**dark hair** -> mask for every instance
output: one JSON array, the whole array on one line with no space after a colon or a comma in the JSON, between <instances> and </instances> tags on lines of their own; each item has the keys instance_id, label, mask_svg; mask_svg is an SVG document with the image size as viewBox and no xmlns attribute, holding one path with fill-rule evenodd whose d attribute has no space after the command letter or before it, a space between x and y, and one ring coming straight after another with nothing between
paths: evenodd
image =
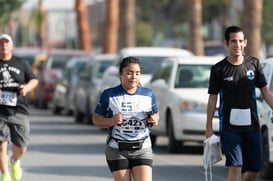
<instances>
[{"instance_id":1,"label":"dark hair","mask_svg":"<svg viewBox=\"0 0 273 181\"><path fill-rule=\"evenodd\" d=\"M122 71L122 70L130 64L132 63L137 64L141 67L139 68L142 69L140 61L135 57L131 56L123 58L121 62L120 61L119 72L121 75Z\"/></svg>"},{"instance_id":2,"label":"dark hair","mask_svg":"<svg viewBox=\"0 0 273 181\"><path fill-rule=\"evenodd\" d=\"M227 27L225 31L225 36L224 34L225 37L225 39L228 43L230 39L230 33L234 33L243 32L244 33L242 28L241 28L237 26L230 26L228 27Z\"/></svg>"}]
</instances>

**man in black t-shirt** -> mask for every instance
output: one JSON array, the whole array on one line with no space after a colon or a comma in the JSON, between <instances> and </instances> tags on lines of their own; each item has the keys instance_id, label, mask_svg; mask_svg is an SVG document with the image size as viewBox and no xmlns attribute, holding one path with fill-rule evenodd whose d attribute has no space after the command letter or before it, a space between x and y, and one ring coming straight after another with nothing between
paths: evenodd
<instances>
[{"instance_id":1,"label":"man in black t-shirt","mask_svg":"<svg viewBox=\"0 0 273 181\"><path fill-rule=\"evenodd\" d=\"M29 137L30 127L28 118L27 101L26 95L33 89L38 85L38 81L32 71L30 66L28 62L18 57L13 56L12 52L13 50L13 42L10 36L6 34L1 34L0 37L0 169L2 173L2 181L11 181L11 177L8 168L8 145L9 141L12 142L12 151L13 153L10 159L11 163L11 174L14 180L20 180L22 176L22 170L21 166L20 159L27 150L27 145L29 141Z\"/></svg>"},{"instance_id":2,"label":"man in black t-shirt","mask_svg":"<svg viewBox=\"0 0 273 181\"><path fill-rule=\"evenodd\" d=\"M209 137L213 134L212 121L216 107L218 93L220 98L219 111L219 116L220 124L219 129L223 150L226 157L226 164L229 168L228 177L228 181L238 181L242 179L244 181L248 180L253 181L257 180L260 171L262 167L262 141L259 123L257 110L255 89L256 87L260 88L265 100L273 110L273 96L268 87L259 61L257 58L244 55L244 49L247 45L247 41L241 28L236 26L231 26L226 29L225 34L225 44L230 54L211 68L210 83L208 90L209 95L207 111L206 137Z\"/></svg>"}]
</instances>

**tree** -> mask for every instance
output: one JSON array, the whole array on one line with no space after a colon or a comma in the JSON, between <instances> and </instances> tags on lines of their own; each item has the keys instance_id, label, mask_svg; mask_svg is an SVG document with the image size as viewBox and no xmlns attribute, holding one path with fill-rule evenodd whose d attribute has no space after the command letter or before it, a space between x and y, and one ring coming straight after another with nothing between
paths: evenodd
<instances>
[{"instance_id":1,"label":"tree","mask_svg":"<svg viewBox=\"0 0 273 181\"><path fill-rule=\"evenodd\" d=\"M120 12L120 30L121 34L120 39L120 43L121 47L134 47L135 45L135 0L120 0L120 9L124 10Z\"/></svg>"},{"instance_id":2,"label":"tree","mask_svg":"<svg viewBox=\"0 0 273 181\"><path fill-rule=\"evenodd\" d=\"M6 31L5 30L11 34L14 31L9 28L4 25L9 25L8 21L12 20L11 19L11 16L13 12L19 9L24 2L26 0L1 0L0 13L0 32ZM7 31L6 29L7 27Z\"/></svg>"},{"instance_id":3,"label":"tree","mask_svg":"<svg viewBox=\"0 0 273 181\"><path fill-rule=\"evenodd\" d=\"M244 4L243 21L243 26L245 33L245 35L248 41L248 44L245 50L247 54L259 58L261 45L261 36L262 16L262 0L244 0Z\"/></svg>"},{"instance_id":4,"label":"tree","mask_svg":"<svg viewBox=\"0 0 273 181\"><path fill-rule=\"evenodd\" d=\"M185 2L180 0L156 0L158 1L150 0L145 1L136 1L137 5L136 12L138 21L141 25L145 24L149 24L151 28L152 33L152 37L150 37L153 41L156 40L168 39L172 40L185 37L184 36L187 31L184 31L183 26L186 22L185 15L186 15L185 11L186 9ZM140 32L143 33L145 32Z\"/></svg>"},{"instance_id":5,"label":"tree","mask_svg":"<svg viewBox=\"0 0 273 181\"><path fill-rule=\"evenodd\" d=\"M30 26L34 28L36 32L35 31L38 46L42 47L44 48L46 43L45 40L45 33L46 19L46 13L44 9L43 8L43 0L39 0L38 5L38 9L33 12L31 16L30 25Z\"/></svg>"},{"instance_id":6,"label":"tree","mask_svg":"<svg viewBox=\"0 0 273 181\"><path fill-rule=\"evenodd\" d=\"M78 34L80 50L81 49L85 51L91 51L92 48L91 43L91 35L89 27L88 19L85 5L83 0L76 0L75 3L75 8L77 16L77 22Z\"/></svg>"},{"instance_id":7,"label":"tree","mask_svg":"<svg viewBox=\"0 0 273 181\"><path fill-rule=\"evenodd\" d=\"M117 49L118 36L119 18L119 0L106 0L106 22L104 36L103 49L103 53L116 53Z\"/></svg>"},{"instance_id":8,"label":"tree","mask_svg":"<svg viewBox=\"0 0 273 181\"><path fill-rule=\"evenodd\" d=\"M203 8L202 15L203 27L207 27L209 33L205 36L203 37L204 41L209 40L214 40L215 38L213 28L213 24L217 23L219 24L221 29L222 29L221 33L218 40L222 40L225 28L226 27L230 25L232 21L232 17L237 17L235 16L241 14L241 12L238 12L238 9L231 11L232 0L204 0L206 1L202 1L202 10ZM230 15L231 12L233 16Z\"/></svg>"},{"instance_id":9,"label":"tree","mask_svg":"<svg viewBox=\"0 0 273 181\"><path fill-rule=\"evenodd\" d=\"M221 22L225 24L228 22L225 22L229 20L226 20L230 17L229 14L231 6L231 0L206 0L202 2L202 9L204 10L202 13L203 17L203 21L208 23L214 20L220 21Z\"/></svg>"},{"instance_id":10,"label":"tree","mask_svg":"<svg viewBox=\"0 0 273 181\"><path fill-rule=\"evenodd\" d=\"M202 27L202 0L188 0L188 9L189 27L189 43L188 41L189 46L189 50L193 52L194 54L199 56L204 55L203 42L202 31L201 33Z\"/></svg>"},{"instance_id":11,"label":"tree","mask_svg":"<svg viewBox=\"0 0 273 181\"><path fill-rule=\"evenodd\" d=\"M267 49L267 55L272 56L272 53L268 52L268 48L273 44L273 33L272 35L273 29L273 23L272 25L273 19L272 13L273 11L273 5L272 0L263 0L263 8L262 13L263 11L263 17L262 36L262 41L265 45Z\"/></svg>"}]
</instances>

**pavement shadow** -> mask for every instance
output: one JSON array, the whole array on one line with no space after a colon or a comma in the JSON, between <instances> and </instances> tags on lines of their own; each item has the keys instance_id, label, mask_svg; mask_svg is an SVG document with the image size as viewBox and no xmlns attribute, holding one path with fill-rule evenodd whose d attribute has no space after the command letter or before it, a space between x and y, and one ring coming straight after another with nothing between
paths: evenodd
<instances>
[{"instance_id":1,"label":"pavement shadow","mask_svg":"<svg viewBox=\"0 0 273 181\"><path fill-rule=\"evenodd\" d=\"M201 146L183 146L183 148L176 153L171 153L172 154L183 154L198 155L202 155L203 153L203 147ZM155 153L160 155L161 154L170 154L168 151L167 146L165 145L161 145L153 147L154 154Z\"/></svg>"},{"instance_id":2,"label":"pavement shadow","mask_svg":"<svg viewBox=\"0 0 273 181\"><path fill-rule=\"evenodd\" d=\"M86 177L112 178L111 174L106 164L103 166L75 166L71 165L69 166L65 165L57 166L26 166L24 169L26 173L30 173L44 175L52 175L70 177L72 178L77 176L77 180L79 176ZM175 165L158 166L153 166L153 171L154 175L153 180L160 181L172 180L173 181L181 181L181 177L183 180L192 181L200 180L203 178L205 181L205 171L202 166L182 165ZM227 169L224 167L215 165L212 169L212 174L213 180L221 181L225 181L227 179L222 177L227 174ZM178 174L182 175L176 179L173 178L173 175L178 175Z\"/></svg>"},{"instance_id":3,"label":"pavement shadow","mask_svg":"<svg viewBox=\"0 0 273 181\"><path fill-rule=\"evenodd\" d=\"M57 144L30 144L28 147L28 151L31 152L35 151L39 152L43 152L55 154L62 154L60 155L69 154L84 154L88 155L93 154L100 154L105 151L104 150L105 144L103 143L99 144L99 143L78 144L64 144L61 143Z\"/></svg>"},{"instance_id":4,"label":"pavement shadow","mask_svg":"<svg viewBox=\"0 0 273 181\"><path fill-rule=\"evenodd\" d=\"M176 181L186 180L188 181L205 180L205 171L203 166L201 166L183 165L183 163L180 164L182 165L174 165L170 166L166 165L162 166L161 165L153 167L153 172L156 173L156 177L152 178L155 180L167 180L168 178L172 178L172 174L177 176L175 178L177 179L171 179L169 180ZM223 175L227 175L227 170L226 168L222 166L214 165L212 168L212 174L213 180L222 181L226 181L226 178L223 178ZM176 175L180 175L182 175L180 177Z\"/></svg>"},{"instance_id":5,"label":"pavement shadow","mask_svg":"<svg viewBox=\"0 0 273 181\"><path fill-rule=\"evenodd\" d=\"M103 135L107 136L106 135L106 132L98 132L98 130L92 129L81 129L81 130L73 128L65 128L55 127L49 128L32 128L31 126L31 134L34 135L86 135L90 136L90 134Z\"/></svg>"},{"instance_id":6,"label":"pavement shadow","mask_svg":"<svg viewBox=\"0 0 273 181\"><path fill-rule=\"evenodd\" d=\"M112 178L111 174L106 165L104 166L71 166L63 165L61 166L26 166L24 170L26 172L43 175L56 175L69 177L73 178L74 177L78 177L75 179L77 180L79 176L88 177L93 177L108 178Z\"/></svg>"}]
</instances>

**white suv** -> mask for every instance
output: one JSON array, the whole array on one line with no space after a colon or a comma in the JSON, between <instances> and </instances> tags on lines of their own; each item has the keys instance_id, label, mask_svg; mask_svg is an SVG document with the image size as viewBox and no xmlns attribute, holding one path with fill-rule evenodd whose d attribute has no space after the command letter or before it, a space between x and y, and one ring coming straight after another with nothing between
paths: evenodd
<instances>
[{"instance_id":1,"label":"white suv","mask_svg":"<svg viewBox=\"0 0 273 181\"><path fill-rule=\"evenodd\" d=\"M150 82L146 86L152 89L155 94L160 116L160 120L159 125L152 128L151 132L152 144L155 145L157 136L168 136L168 151L172 153L180 152L185 144L193 142L201 145L205 137L207 104L208 98L208 89L211 66L217 62L223 59L223 57L213 56L214 57L198 56L194 56L190 57L186 57L168 58L161 62L155 71ZM217 133L219 129L219 120L216 112L213 122L213 128Z\"/></svg>"},{"instance_id":2,"label":"white suv","mask_svg":"<svg viewBox=\"0 0 273 181\"><path fill-rule=\"evenodd\" d=\"M263 168L261 172L261 177L265 179L273 179L273 171L272 173L273 167L273 125L272 114L273 114L271 109L267 104L264 99L263 99L259 89L258 88L256 92L257 96L257 104L260 122L262 135L263 139L263 153L264 157ZM266 79L268 83L269 89L270 87L271 92L273 92L273 58L269 58L262 61L261 62Z\"/></svg>"}]
</instances>

